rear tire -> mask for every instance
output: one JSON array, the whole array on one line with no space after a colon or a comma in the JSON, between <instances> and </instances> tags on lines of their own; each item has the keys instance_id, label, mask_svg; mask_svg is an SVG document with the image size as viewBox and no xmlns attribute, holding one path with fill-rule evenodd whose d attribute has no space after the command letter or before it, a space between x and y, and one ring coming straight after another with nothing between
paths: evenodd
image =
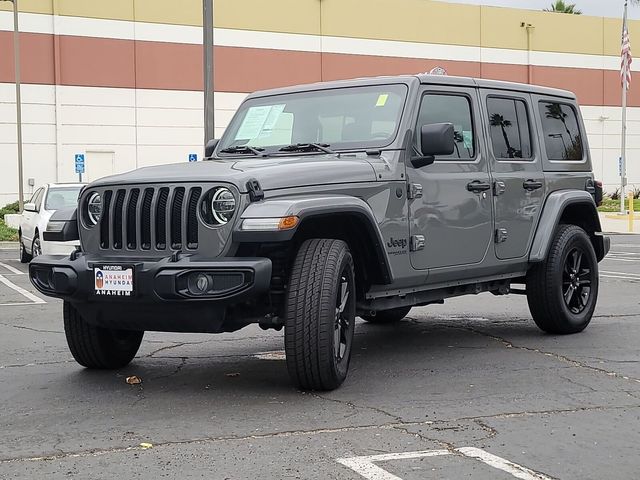
<instances>
[{"instance_id":1,"label":"rear tire","mask_svg":"<svg viewBox=\"0 0 640 480\"><path fill-rule=\"evenodd\" d=\"M68 346L74 358L80 365L92 369L117 369L128 365L135 356L141 343L144 332L103 328L89 324L71 304L65 301L63 306L64 326Z\"/></svg>"},{"instance_id":2,"label":"rear tire","mask_svg":"<svg viewBox=\"0 0 640 480\"><path fill-rule=\"evenodd\" d=\"M394 323L398 322L404 318L408 315L412 307L400 307L387 310L377 311L375 315L364 315L360 317L369 323L376 324L385 324Z\"/></svg>"},{"instance_id":3,"label":"rear tire","mask_svg":"<svg viewBox=\"0 0 640 480\"><path fill-rule=\"evenodd\" d=\"M23 263L29 263L32 259L32 255L26 252L21 233L19 235L19 248L20 262Z\"/></svg>"},{"instance_id":4,"label":"rear tire","mask_svg":"<svg viewBox=\"0 0 640 480\"><path fill-rule=\"evenodd\" d=\"M287 367L292 381L297 387L307 390L332 390L341 385L347 376L353 339L355 322L355 280L352 256L345 241L330 239L312 239L304 242L297 253L290 276L286 300L285 345Z\"/></svg>"},{"instance_id":5,"label":"rear tire","mask_svg":"<svg viewBox=\"0 0 640 480\"><path fill-rule=\"evenodd\" d=\"M529 308L535 322L539 328L548 333L559 334L570 334L580 332L586 328L590 322L596 305L598 292L598 264L593 246L586 232L580 227L573 225L560 225L556 231L546 260L533 266L528 273L526 286Z\"/></svg>"}]
</instances>

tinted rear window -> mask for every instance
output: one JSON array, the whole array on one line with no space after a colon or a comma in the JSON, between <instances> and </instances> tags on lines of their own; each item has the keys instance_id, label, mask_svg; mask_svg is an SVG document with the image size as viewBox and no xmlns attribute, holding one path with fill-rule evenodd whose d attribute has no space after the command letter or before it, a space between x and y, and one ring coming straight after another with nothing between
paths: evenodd
<instances>
[{"instance_id":1,"label":"tinted rear window","mask_svg":"<svg viewBox=\"0 0 640 480\"><path fill-rule=\"evenodd\" d=\"M490 97L487 101L492 146L495 157L499 159L532 159L531 137L526 105L524 101L518 99Z\"/></svg>"},{"instance_id":2,"label":"tinted rear window","mask_svg":"<svg viewBox=\"0 0 640 480\"><path fill-rule=\"evenodd\" d=\"M577 114L571 105L555 102L540 102L539 107L547 156L549 160L564 161L581 161L584 157L582 136L580 131Z\"/></svg>"}]
</instances>

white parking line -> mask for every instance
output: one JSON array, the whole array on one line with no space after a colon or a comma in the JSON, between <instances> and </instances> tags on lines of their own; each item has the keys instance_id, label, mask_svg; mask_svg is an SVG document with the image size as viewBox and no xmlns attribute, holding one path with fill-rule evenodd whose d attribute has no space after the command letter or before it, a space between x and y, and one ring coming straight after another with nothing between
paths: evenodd
<instances>
[{"instance_id":1,"label":"white parking line","mask_svg":"<svg viewBox=\"0 0 640 480\"><path fill-rule=\"evenodd\" d=\"M472 447L464 447L451 450L434 450L385 454L336 459L338 462L354 471L368 480L403 480L399 477L374 464L378 462L453 455L459 455L482 462L489 466L507 473L521 480L552 480L550 477L509 461L478 448Z\"/></svg>"},{"instance_id":2,"label":"white parking line","mask_svg":"<svg viewBox=\"0 0 640 480\"><path fill-rule=\"evenodd\" d=\"M0 282L22 295L32 302L32 304L42 304L46 303L44 300L38 297L30 292L15 284L2 275L0 275ZM3 304L6 305L18 305L16 304Z\"/></svg>"},{"instance_id":3,"label":"white parking line","mask_svg":"<svg viewBox=\"0 0 640 480\"><path fill-rule=\"evenodd\" d=\"M640 280L640 274L626 272L604 271L600 271L600 276L610 278L633 279Z\"/></svg>"},{"instance_id":4,"label":"white parking line","mask_svg":"<svg viewBox=\"0 0 640 480\"><path fill-rule=\"evenodd\" d=\"M11 272L15 274L17 274L21 275L25 273L20 270L5 263L1 262L0 261L0 266L4 267L5 268Z\"/></svg>"},{"instance_id":5,"label":"white parking line","mask_svg":"<svg viewBox=\"0 0 640 480\"><path fill-rule=\"evenodd\" d=\"M550 477L509 461L478 448L470 447L463 447L456 450L464 455L479 460L484 463L495 468L510 474L514 477L523 480L551 480Z\"/></svg>"}]
</instances>

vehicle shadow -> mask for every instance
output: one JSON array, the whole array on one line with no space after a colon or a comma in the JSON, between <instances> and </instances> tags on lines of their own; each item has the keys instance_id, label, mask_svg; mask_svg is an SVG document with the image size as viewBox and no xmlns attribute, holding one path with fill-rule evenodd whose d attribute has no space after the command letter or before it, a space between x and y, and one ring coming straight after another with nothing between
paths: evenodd
<instances>
[{"instance_id":1,"label":"vehicle shadow","mask_svg":"<svg viewBox=\"0 0 640 480\"><path fill-rule=\"evenodd\" d=\"M165 396L206 395L210 392L234 392L239 395L249 392L256 397L297 392L289 381L283 349L283 337L274 337L268 342L257 346L238 337L236 345L230 350L225 344L225 352L219 352L215 339L194 347L187 346L171 348L170 354L138 357L129 366L117 371L93 371L79 368L69 373L68 381L81 384L86 388L102 390L115 387L119 390L160 394ZM408 318L394 325L376 325L358 322L353 346L350 375L347 383L366 383L383 374L396 377L412 372L425 371L430 374L457 368L466 368L471 357L474 362L482 361L482 356L473 352L506 348L498 337L507 334L510 338L537 339L544 337L531 321L495 322L484 319L437 320L428 318L420 320ZM143 381L140 385L127 385L126 378L135 375ZM270 349L264 357L265 348Z\"/></svg>"}]
</instances>

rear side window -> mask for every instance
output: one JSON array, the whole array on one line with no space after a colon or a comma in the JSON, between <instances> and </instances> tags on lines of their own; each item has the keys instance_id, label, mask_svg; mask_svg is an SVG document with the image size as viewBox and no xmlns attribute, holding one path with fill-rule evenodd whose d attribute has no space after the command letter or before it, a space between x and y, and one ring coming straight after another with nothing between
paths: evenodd
<instances>
[{"instance_id":1,"label":"rear side window","mask_svg":"<svg viewBox=\"0 0 640 480\"><path fill-rule=\"evenodd\" d=\"M580 131L577 114L573 107L567 104L555 102L540 102L539 107L547 156L549 160L564 161L582 161L584 156L582 135Z\"/></svg>"},{"instance_id":2,"label":"rear side window","mask_svg":"<svg viewBox=\"0 0 640 480\"><path fill-rule=\"evenodd\" d=\"M521 100L505 98L489 97L487 101L491 139L494 156L498 159L532 159L531 137L530 126L525 102Z\"/></svg>"},{"instance_id":3,"label":"rear side window","mask_svg":"<svg viewBox=\"0 0 640 480\"><path fill-rule=\"evenodd\" d=\"M422 99L416 131L416 144L419 150L418 133L423 125L438 123L452 123L454 127L454 134L455 146L453 154L437 156L437 160L450 160L454 161L465 160L471 160L475 158L475 144L473 131L472 112L470 102L466 96L449 94L425 94Z\"/></svg>"}]
</instances>

